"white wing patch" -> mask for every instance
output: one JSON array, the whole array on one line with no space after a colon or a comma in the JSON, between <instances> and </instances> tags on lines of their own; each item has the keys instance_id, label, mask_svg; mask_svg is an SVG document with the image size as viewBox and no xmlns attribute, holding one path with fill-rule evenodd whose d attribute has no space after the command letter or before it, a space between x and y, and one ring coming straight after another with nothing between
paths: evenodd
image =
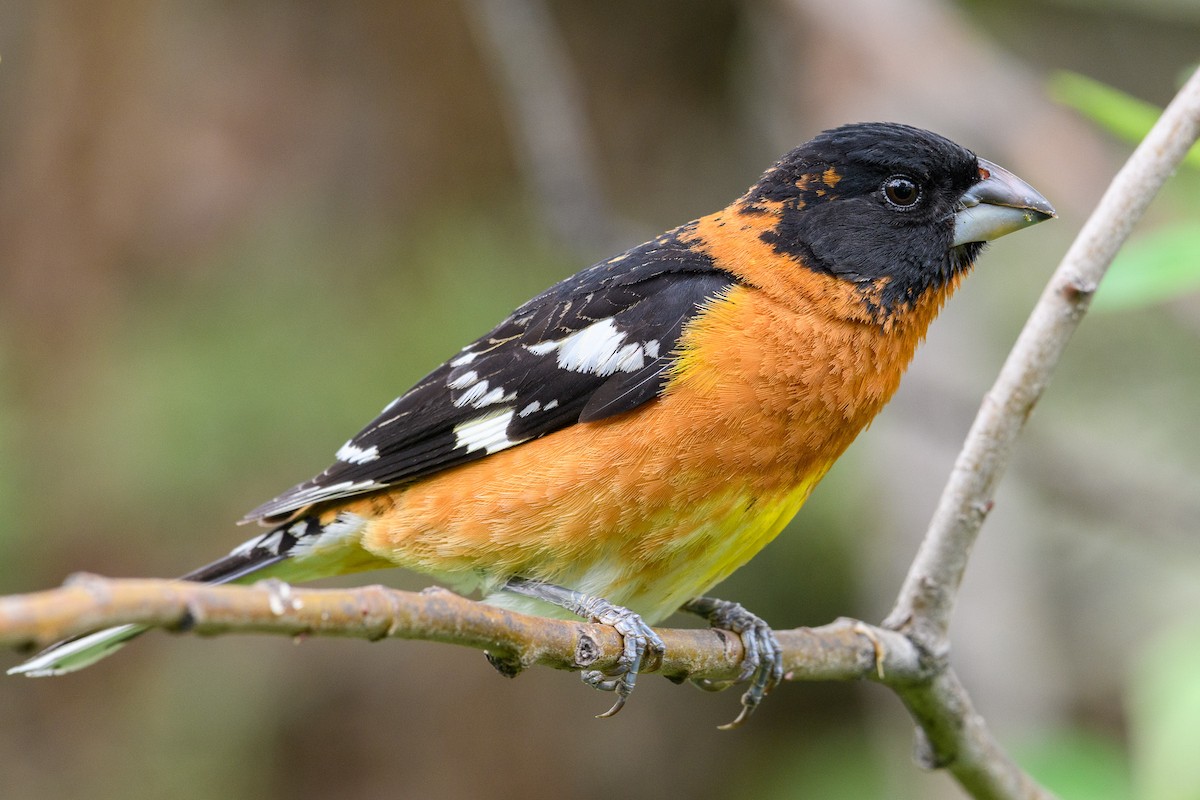
<instances>
[{"instance_id":1,"label":"white wing patch","mask_svg":"<svg viewBox=\"0 0 1200 800\"><path fill-rule=\"evenodd\" d=\"M450 388L457 389L470 386L453 402L455 407L463 407L469 405L474 408L481 408L498 403L512 401L516 396L516 392L506 393L501 385L491 388L488 379L472 383L479 376L471 370L448 384Z\"/></svg>"},{"instance_id":2,"label":"white wing patch","mask_svg":"<svg viewBox=\"0 0 1200 800\"><path fill-rule=\"evenodd\" d=\"M354 464L365 464L377 460L380 456L378 446L373 445L367 448L363 448L355 445L351 439L345 443L336 453L337 460L347 463Z\"/></svg>"},{"instance_id":3,"label":"white wing patch","mask_svg":"<svg viewBox=\"0 0 1200 800\"><path fill-rule=\"evenodd\" d=\"M483 449L489 454L505 449L518 443L507 438L506 430L514 415L512 408L473 419L455 426L453 430L456 438L455 448L465 448L468 453Z\"/></svg>"},{"instance_id":4,"label":"white wing patch","mask_svg":"<svg viewBox=\"0 0 1200 800\"><path fill-rule=\"evenodd\" d=\"M505 393L502 387L497 386L485 394L474 403L474 407L479 408L501 402L507 402L515 399L517 393Z\"/></svg>"},{"instance_id":5,"label":"white wing patch","mask_svg":"<svg viewBox=\"0 0 1200 800\"><path fill-rule=\"evenodd\" d=\"M447 383L447 386L452 389L465 389L478 381L479 377L477 371L471 370L463 373Z\"/></svg>"},{"instance_id":6,"label":"white wing patch","mask_svg":"<svg viewBox=\"0 0 1200 800\"><path fill-rule=\"evenodd\" d=\"M644 367L647 359L657 358L660 350L659 340L650 340L644 343L625 343L626 333L619 330L612 318L606 318L590 325L562 339L546 341L526 346L527 350L535 355L546 355L557 350L557 364L560 369L606 377L618 372L636 372Z\"/></svg>"},{"instance_id":7,"label":"white wing patch","mask_svg":"<svg viewBox=\"0 0 1200 800\"><path fill-rule=\"evenodd\" d=\"M592 324L560 341L557 360L559 367L571 371L608 375L615 371L615 367L610 366L618 357L625 335L617 329L612 317Z\"/></svg>"}]
</instances>

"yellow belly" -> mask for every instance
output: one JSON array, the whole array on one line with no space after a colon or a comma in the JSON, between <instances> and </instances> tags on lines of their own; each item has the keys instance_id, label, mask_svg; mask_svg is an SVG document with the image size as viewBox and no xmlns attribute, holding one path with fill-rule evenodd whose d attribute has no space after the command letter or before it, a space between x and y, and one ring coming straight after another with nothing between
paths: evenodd
<instances>
[{"instance_id":1,"label":"yellow belly","mask_svg":"<svg viewBox=\"0 0 1200 800\"><path fill-rule=\"evenodd\" d=\"M360 543L369 553L400 566L436 576L460 590L480 589L487 596L511 575L542 580L628 606L652 623L713 586L751 558L787 524L834 461L889 398L912 351L894 354L895 335L882 328L812 313L829 305L815 304L798 313L747 289L737 289L684 333L684 353L664 395L627 414L570 427L398 489L350 501L343 508L368 520Z\"/></svg>"},{"instance_id":2,"label":"yellow belly","mask_svg":"<svg viewBox=\"0 0 1200 800\"><path fill-rule=\"evenodd\" d=\"M681 450L661 447L657 453L636 447L610 457L578 458L569 474L538 456L528 445L491 456L478 464L418 484L401 493L376 497L374 508L350 507L368 519L361 541L366 550L397 565L433 575L461 592L480 590L493 602L519 610L558 617L562 612L537 601L493 593L510 575L543 580L629 607L653 624L740 568L779 533L801 507L828 465L791 484L770 485L763 474L737 470L716 473L670 464ZM589 446L602 449L606 434L596 430Z\"/></svg>"}]
</instances>

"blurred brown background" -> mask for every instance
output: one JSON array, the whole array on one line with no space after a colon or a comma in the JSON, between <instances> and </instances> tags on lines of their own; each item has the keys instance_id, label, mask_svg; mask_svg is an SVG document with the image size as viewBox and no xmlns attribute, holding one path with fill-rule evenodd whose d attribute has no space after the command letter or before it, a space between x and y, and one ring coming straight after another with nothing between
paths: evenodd
<instances>
[{"instance_id":1,"label":"blurred brown background","mask_svg":"<svg viewBox=\"0 0 1200 800\"><path fill-rule=\"evenodd\" d=\"M1046 75L1072 68L1162 105L1170 98L1200 36L1200 8L1194 2L904 2L479 0L304 4L112 0L7 4L0 23L0 594L48 588L76 569L112 575L175 575L225 552L248 534L230 523L253 505L324 467L339 444L395 395L533 293L587 264L730 201L781 153L827 126L885 118L933 128L1019 173L1055 202L1062 220L996 244L932 331L898 398L831 474L789 532L720 589L782 627L885 614L978 403L1042 284L1128 149L1045 98ZM591 720L609 703L569 674L537 669L508 682L473 651L417 643L152 636L96 668L53 682L0 678L0 798L29 798L730 797L958 797L948 779L911 766L909 722L898 702L879 686L785 685L739 733L715 730L736 713L736 691L713 696L650 677L617 719ZM968 573L955 630L955 662L999 736L1032 766L1064 745L1092 755L1099 775L1126 756L1130 733L1123 703L1133 662L1154 636L1200 608L1199 301L1193 296L1159 309L1089 318L1032 422ZM403 588L425 585L417 575L380 574ZM1169 215L1169 191L1151 215Z\"/></svg>"}]
</instances>

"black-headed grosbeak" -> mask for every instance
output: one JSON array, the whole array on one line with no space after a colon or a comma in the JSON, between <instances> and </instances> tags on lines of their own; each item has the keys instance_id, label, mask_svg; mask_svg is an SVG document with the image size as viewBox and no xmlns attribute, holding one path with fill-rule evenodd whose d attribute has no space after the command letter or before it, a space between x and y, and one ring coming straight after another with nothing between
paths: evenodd
<instances>
[{"instance_id":1,"label":"black-headed grosbeak","mask_svg":"<svg viewBox=\"0 0 1200 800\"><path fill-rule=\"evenodd\" d=\"M398 565L434 576L459 591L479 591L488 602L537 614L573 614L616 626L626 645L615 674L584 673L587 684L616 693L615 714L634 687L640 664L663 646L649 625L683 607L743 636L746 652L741 679L752 679L739 722L781 677L779 648L768 626L740 606L702 596L779 534L835 460L891 397L926 328L990 239L1055 216L1047 201L1018 177L938 135L899 124L855 124L828 131L786 154L734 203L573 275L530 301L428 375L337 451L334 465L246 515L271 528L185 579L217 583L272 577L292 581ZM57 645L10 671L33 676L65 673L93 663L144 629L128 624Z\"/></svg>"}]
</instances>

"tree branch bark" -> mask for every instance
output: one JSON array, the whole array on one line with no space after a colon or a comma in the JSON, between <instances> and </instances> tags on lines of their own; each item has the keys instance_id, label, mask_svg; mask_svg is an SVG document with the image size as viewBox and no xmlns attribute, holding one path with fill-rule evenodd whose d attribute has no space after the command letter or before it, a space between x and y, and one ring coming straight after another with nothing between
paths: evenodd
<instances>
[{"instance_id":1,"label":"tree branch bark","mask_svg":"<svg viewBox=\"0 0 1200 800\"><path fill-rule=\"evenodd\" d=\"M0 646L22 648L41 647L66 638L110 626L136 624L204 635L232 633L269 633L293 636L320 635L377 640L386 638L417 639L455 644L483 650L515 671L538 665L567 670L614 668L622 651L621 637L609 626L531 616L473 601L439 588L416 593L375 586L347 589L301 589L273 580L249 586L210 585L159 579L112 579L82 573L69 579L62 588L0 598ZM930 679L926 666L904 636L850 620L840 620L820 628L801 628L777 633L785 652L785 668L792 680L849 680L879 676L898 684ZM740 638L711 628L661 630L667 651L662 663L645 667L671 679L704 678L718 682L735 679L743 654Z\"/></svg>"},{"instance_id":2,"label":"tree branch bark","mask_svg":"<svg viewBox=\"0 0 1200 800\"><path fill-rule=\"evenodd\" d=\"M1116 176L1053 274L975 419L892 611L882 627L905 634L922 653L936 661L947 660L949 649L948 629L967 562L981 527L993 504L995 490L1011 456L1015 441L1049 381L1070 338L1078 326L1100 282L1129 233L1200 134L1200 72L1196 70ZM948 669L931 682L899 693L918 724L920 761L932 767L946 767L975 798L1036 798L1052 796L1018 768L993 739L958 680Z\"/></svg>"},{"instance_id":3,"label":"tree branch bark","mask_svg":"<svg viewBox=\"0 0 1200 800\"><path fill-rule=\"evenodd\" d=\"M883 626L906 632L932 653L944 649L956 597L973 546L983 522L992 507L995 490L1010 459L1014 443L1050 379L1072 334L1076 330L1112 260L1145 210L1200 135L1200 70L1193 74L1114 179L1055 271L982 405L958 457L927 532L902 587L897 603Z\"/></svg>"}]
</instances>

